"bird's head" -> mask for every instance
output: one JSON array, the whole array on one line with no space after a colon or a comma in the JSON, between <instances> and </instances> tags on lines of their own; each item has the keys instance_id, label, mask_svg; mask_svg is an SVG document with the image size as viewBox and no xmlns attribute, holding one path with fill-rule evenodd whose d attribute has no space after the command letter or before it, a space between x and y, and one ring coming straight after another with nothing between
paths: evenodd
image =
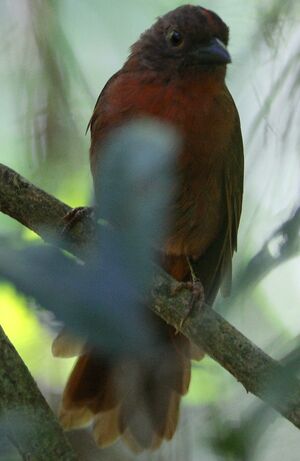
<instances>
[{"instance_id":1,"label":"bird's head","mask_svg":"<svg viewBox=\"0 0 300 461\"><path fill-rule=\"evenodd\" d=\"M227 26L218 15L213 12L199 6L185 5L174 10L159 18L153 26L142 34L140 38L131 48L131 54L129 60L134 60L140 67L156 71L162 71L167 70L175 73L189 71L193 69L211 71L216 70L222 66L224 70L226 65L231 62L231 57L227 49L229 34L229 30Z\"/></svg>"}]
</instances>

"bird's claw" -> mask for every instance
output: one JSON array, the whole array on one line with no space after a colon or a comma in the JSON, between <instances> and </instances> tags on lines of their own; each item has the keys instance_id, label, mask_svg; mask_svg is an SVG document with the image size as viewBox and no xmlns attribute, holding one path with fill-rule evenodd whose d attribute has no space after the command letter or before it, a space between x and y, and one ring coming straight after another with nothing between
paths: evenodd
<instances>
[{"instance_id":1,"label":"bird's claw","mask_svg":"<svg viewBox=\"0 0 300 461\"><path fill-rule=\"evenodd\" d=\"M78 223L87 221L90 227L94 227L95 223L95 213L93 207L78 207L74 208L63 217L63 226L61 232L62 238L68 238L70 232Z\"/></svg>"},{"instance_id":2,"label":"bird's claw","mask_svg":"<svg viewBox=\"0 0 300 461\"><path fill-rule=\"evenodd\" d=\"M179 324L178 331L181 330L188 317L190 316L193 310L196 305L201 308L205 305L205 300L204 287L199 279L194 279L193 281L183 282L179 282L173 290L174 295L179 291L183 289L188 289L191 293L191 298L188 305L188 309L186 314L181 320Z\"/></svg>"}]
</instances>

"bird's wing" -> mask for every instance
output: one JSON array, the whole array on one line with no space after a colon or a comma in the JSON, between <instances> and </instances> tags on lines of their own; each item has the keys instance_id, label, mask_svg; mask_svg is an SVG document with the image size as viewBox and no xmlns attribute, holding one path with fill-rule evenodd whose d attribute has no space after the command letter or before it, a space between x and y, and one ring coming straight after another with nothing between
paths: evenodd
<instances>
[{"instance_id":1,"label":"bird's wing","mask_svg":"<svg viewBox=\"0 0 300 461\"><path fill-rule=\"evenodd\" d=\"M237 248L237 235L242 206L244 161L243 160L243 144L238 113L236 110L236 119L228 151L229 155L225 163L224 172L224 180L223 189L225 198L226 218L224 225L219 235L204 254L195 262L195 272L203 284L206 296L206 301L210 304L212 304L220 287L222 295L225 296L230 295L232 275L232 257Z\"/></svg>"},{"instance_id":2,"label":"bird's wing","mask_svg":"<svg viewBox=\"0 0 300 461\"><path fill-rule=\"evenodd\" d=\"M123 70L120 70L114 74L106 83L99 95L94 108L92 116L87 126L86 131L87 133L90 129L92 133L94 123L98 117L101 109L101 103L104 96L109 87L115 79L119 76L122 71Z\"/></svg>"},{"instance_id":3,"label":"bird's wing","mask_svg":"<svg viewBox=\"0 0 300 461\"><path fill-rule=\"evenodd\" d=\"M231 290L232 271L232 267L231 263L233 254L237 249L237 236L242 208L243 184L244 168L242 135L241 134L239 119L237 119L236 126L233 133L230 149L230 158L225 169L225 189L226 199L227 221L227 227L224 240L224 251L222 252L221 271L221 276L222 282L221 287L221 291L224 296L229 295Z\"/></svg>"}]
</instances>

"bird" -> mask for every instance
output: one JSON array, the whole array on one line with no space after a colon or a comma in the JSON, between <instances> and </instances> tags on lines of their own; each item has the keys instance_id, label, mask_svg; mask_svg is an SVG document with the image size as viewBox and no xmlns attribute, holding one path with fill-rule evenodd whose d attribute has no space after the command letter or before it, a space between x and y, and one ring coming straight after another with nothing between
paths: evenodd
<instances>
[{"instance_id":1,"label":"bird","mask_svg":"<svg viewBox=\"0 0 300 461\"><path fill-rule=\"evenodd\" d=\"M231 60L228 48L229 28L216 13L200 6L183 5L162 16L132 45L129 56L122 68L109 79L99 96L88 126L91 133L90 160L91 170L95 183L97 170L101 168L101 148L111 131L131 120L148 117L170 124L181 135L182 145L176 163L177 190L170 206L170 225L160 253L160 264L176 281L187 282L192 280L191 266L203 286L206 303L212 306L219 289L224 296L230 295L232 272L232 258L237 246L237 236L242 206L244 166L242 138L239 115L233 99L225 83L226 69ZM65 328L54 341L52 351L57 356L79 355L63 393L59 418L64 428L71 429L93 422L93 436L100 447L109 446L121 437L134 452L157 449L164 441L172 439L177 427L181 399L188 391L191 373L191 359L203 357L203 352L198 350L183 335L150 312L152 322L159 333L166 351L148 364L134 358L112 359L93 347L84 346L72 340Z\"/></svg>"}]
</instances>

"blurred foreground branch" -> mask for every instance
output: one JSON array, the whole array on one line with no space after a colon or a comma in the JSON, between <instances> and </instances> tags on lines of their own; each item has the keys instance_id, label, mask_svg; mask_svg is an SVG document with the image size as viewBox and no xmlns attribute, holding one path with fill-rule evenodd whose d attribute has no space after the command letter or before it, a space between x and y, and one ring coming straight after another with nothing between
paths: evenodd
<instances>
[{"instance_id":1,"label":"blurred foreground branch","mask_svg":"<svg viewBox=\"0 0 300 461\"><path fill-rule=\"evenodd\" d=\"M153 302L152 310L170 324L181 331L235 377L249 391L268 403L296 426L300 429L300 381L283 365L275 361L252 343L223 318L208 306L203 307L197 306L181 327L181 322L189 310L190 293L187 289L176 290L179 284L161 270L157 268L152 289ZM55 237L59 238L63 224L62 217L70 210L68 206L31 184L15 172L4 165L0 165L0 207L2 211L37 233L45 240L51 242ZM73 252L79 255L82 244L88 241L87 235L91 229L86 230L82 222L70 230L74 245ZM0 396L0 405L5 404ZM4 383L0 380L1 389Z\"/></svg>"}]
</instances>

